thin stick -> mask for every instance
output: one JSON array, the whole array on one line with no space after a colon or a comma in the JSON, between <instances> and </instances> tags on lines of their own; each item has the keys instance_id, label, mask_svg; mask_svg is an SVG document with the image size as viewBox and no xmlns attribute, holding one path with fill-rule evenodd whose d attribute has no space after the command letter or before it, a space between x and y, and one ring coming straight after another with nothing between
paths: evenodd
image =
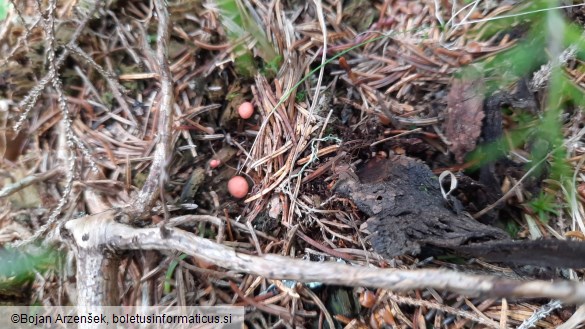
<instances>
[{"instance_id":1,"label":"thin stick","mask_svg":"<svg viewBox=\"0 0 585 329\"><path fill-rule=\"evenodd\" d=\"M101 246L118 250L177 250L210 263L227 269L256 275L271 279L280 280L284 279L305 282L321 282L328 284L389 289L395 291L404 291L431 288L437 290L446 290L470 296L541 298L558 299L567 304L576 304L585 303L585 284L571 281L520 281L484 276L470 275L459 272L435 269L413 270L385 269L348 265L330 262L313 262L270 254L266 254L260 257L237 252L231 248L194 235L182 230L169 227L163 239L160 228L136 228L114 221L115 210L66 222L65 226L71 233L79 247Z\"/></svg>"},{"instance_id":2,"label":"thin stick","mask_svg":"<svg viewBox=\"0 0 585 329\"><path fill-rule=\"evenodd\" d=\"M511 189L500 198L496 201L479 212L471 216L476 219L479 218L487 213L497 206L497 205L506 200L510 197L525 179L529 177L532 172L536 170L546 159L553 151L551 153L542 159L531 168Z\"/></svg>"},{"instance_id":3,"label":"thin stick","mask_svg":"<svg viewBox=\"0 0 585 329\"><path fill-rule=\"evenodd\" d=\"M52 178L56 176L61 176L65 172L60 168L55 168L46 172L35 174L30 175L25 177L18 181L12 184L6 185L0 192L0 198L4 198L25 188L33 184L47 180Z\"/></svg>"},{"instance_id":4,"label":"thin stick","mask_svg":"<svg viewBox=\"0 0 585 329\"><path fill-rule=\"evenodd\" d=\"M140 214L144 213L151 205L155 203L159 196L159 188L167 178L166 168L171 158L171 150L172 138L171 133L173 118L173 91L172 74L169 67L168 61L169 23L169 15L167 6L164 0L154 0L159 22L157 32L157 46L156 55L158 64L159 74L161 78L161 99L159 107L158 130L158 139L154 153L150 172L143 187L131 203L132 212Z\"/></svg>"}]
</instances>

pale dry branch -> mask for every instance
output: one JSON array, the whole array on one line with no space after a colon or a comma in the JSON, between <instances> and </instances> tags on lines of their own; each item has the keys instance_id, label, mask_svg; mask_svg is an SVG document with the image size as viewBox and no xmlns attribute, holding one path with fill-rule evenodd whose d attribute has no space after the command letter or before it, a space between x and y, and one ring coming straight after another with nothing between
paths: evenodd
<instances>
[{"instance_id":1,"label":"pale dry branch","mask_svg":"<svg viewBox=\"0 0 585 329\"><path fill-rule=\"evenodd\" d=\"M143 187L133 199L131 203L131 212L141 214L147 211L149 207L158 199L160 186L168 179L167 174L167 166L171 159L172 139L171 129L173 120L173 106L174 102L173 85L173 80L168 61L168 47L170 23L168 9L165 0L158 0L154 2L158 19L156 60L158 61L158 73L160 77L161 85L161 96L158 110L159 114L157 128L157 144L155 149L149 174Z\"/></svg>"},{"instance_id":2,"label":"pale dry branch","mask_svg":"<svg viewBox=\"0 0 585 329\"><path fill-rule=\"evenodd\" d=\"M104 246L114 250L177 250L215 265L228 269L278 280L286 279L302 282L321 282L325 284L382 288L397 291L405 291L428 288L450 291L470 296L497 297L546 298L558 299L568 304L585 303L585 284L571 281L554 282L544 281L518 281L485 276L471 275L452 271L432 269L412 270L385 269L347 265L338 263L312 262L269 254L260 257L237 252L233 249L196 236L180 229L169 228L164 239L160 228L134 228L115 221L116 210L69 221L64 226L70 231L79 247L88 249Z\"/></svg>"},{"instance_id":3,"label":"pale dry branch","mask_svg":"<svg viewBox=\"0 0 585 329\"><path fill-rule=\"evenodd\" d=\"M31 185L50 179L61 176L63 173L62 169L58 168L54 168L46 172L35 174L30 175L25 177L18 181L12 184L6 185L0 192L0 198L4 198L25 188Z\"/></svg>"},{"instance_id":4,"label":"pale dry branch","mask_svg":"<svg viewBox=\"0 0 585 329\"><path fill-rule=\"evenodd\" d=\"M399 304L404 304L408 305L413 306L423 307L431 309L435 309L451 314L456 315L465 319L474 321L485 326L489 328L499 328L499 326L493 321L477 315L477 314L466 311L463 311L456 308L445 305L440 304L431 302L425 300L410 298L411 297L400 296L392 293L388 293L388 297L392 300Z\"/></svg>"},{"instance_id":5,"label":"pale dry branch","mask_svg":"<svg viewBox=\"0 0 585 329\"><path fill-rule=\"evenodd\" d=\"M549 315L553 311L562 307L562 303L557 300L553 300L536 311L517 328L520 329L527 329L535 327L537 322L542 319Z\"/></svg>"}]
</instances>

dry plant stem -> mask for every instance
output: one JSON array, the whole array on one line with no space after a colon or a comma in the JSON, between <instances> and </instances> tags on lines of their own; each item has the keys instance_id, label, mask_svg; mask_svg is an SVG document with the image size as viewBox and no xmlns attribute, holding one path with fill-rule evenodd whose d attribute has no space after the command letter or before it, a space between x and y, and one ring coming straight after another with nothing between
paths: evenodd
<instances>
[{"instance_id":1,"label":"dry plant stem","mask_svg":"<svg viewBox=\"0 0 585 329\"><path fill-rule=\"evenodd\" d=\"M330 313L319 297L312 291L305 286L303 286L299 289L301 289L302 293L308 295L319 308L324 315L326 320L329 325L329 328L335 328L335 323L334 325L333 319Z\"/></svg>"},{"instance_id":2,"label":"dry plant stem","mask_svg":"<svg viewBox=\"0 0 585 329\"><path fill-rule=\"evenodd\" d=\"M100 246L119 251L128 250L177 250L210 263L227 269L261 276L270 279L280 280L285 279L303 282L322 282L328 284L382 288L399 291L430 288L438 290L446 290L470 296L544 298L558 299L567 304L585 303L585 284L568 281L559 282L539 281L524 282L484 276L471 275L443 270L405 270L373 268L347 265L336 263L317 263L270 254L261 257L236 252L230 248L199 237L179 229L169 227L163 239L160 228L134 228L115 221L116 212L112 210L104 213L72 220L65 224L65 228L71 232L76 243L81 247L88 249L92 246ZM79 280L85 278L80 275Z\"/></svg>"},{"instance_id":3,"label":"dry plant stem","mask_svg":"<svg viewBox=\"0 0 585 329\"><path fill-rule=\"evenodd\" d=\"M414 299L409 297L401 296L395 294L389 293L388 295L390 299L400 304L404 304L413 306L424 307L430 309L436 309L447 313L456 315L468 320L471 320L490 328L500 328L498 324L491 320L480 317L476 314L469 312L463 311L459 309L437 303L430 302L425 300L418 299Z\"/></svg>"},{"instance_id":4,"label":"dry plant stem","mask_svg":"<svg viewBox=\"0 0 585 329\"><path fill-rule=\"evenodd\" d=\"M26 26L25 22L20 13L18 14L22 21L26 30L26 32L18 38L16 45L12 47L12 49L8 55L0 61L0 66L3 66L7 64L8 60L12 58L16 52L20 49L25 42L30 36L33 29L41 22L41 18L36 18L34 22L32 23L30 27ZM10 28L11 15L4 19L6 23L5 23L2 30L0 30L0 40L4 40ZM14 9L18 12L17 6L12 5Z\"/></svg>"},{"instance_id":5,"label":"dry plant stem","mask_svg":"<svg viewBox=\"0 0 585 329\"><path fill-rule=\"evenodd\" d=\"M552 312L557 309L563 306L558 300L553 300L536 311L517 328L520 329L527 329L535 327L537 322L547 316Z\"/></svg>"},{"instance_id":6,"label":"dry plant stem","mask_svg":"<svg viewBox=\"0 0 585 329\"><path fill-rule=\"evenodd\" d=\"M157 41L157 47L156 56L159 66L159 75L161 79L161 98L159 106L159 114L157 144L154 153L153 160L149 174L143 187L131 203L131 212L139 214L145 213L149 208L159 197L159 188L167 178L166 169L171 157L171 131L173 116L173 81L167 58L169 35L169 14L164 0L158 0L154 2L156 8L158 20Z\"/></svg>"},{"instance_id":7,"label":"dry plant stem","mask_svg":"<svg viewBox=\"0 0 585 329\"><path fill-rule=\"evenodd\" d=\"M529 177L531 173L540 167L541 163L545 161L553 152L552 150L549 154L537 163L528 171L524 175L510 190L492 204L486 207L477 213L471 216L476 219L479 218L487 213L497 206L497 205L506 200L515 193L516 190L525 179Z\"/></svg>"},{"instance_id":8,"label":"dry plant stem","mask_svg":"<svg viewBox=\"0 0 585 329\"><path fill-rule=\"evenodd\" d=\"M13 128L15 132L19 131L27 117L30 111L33 108L46 85L54 79L54 75L69 54L69 50L65 48L57 59L53 59L52 63L53 63L56 71L50 70L49 71L46 76L42 79L32 88L24 99L19 103L19 107L24 108L24 113L20 116L18 121ZM88 14L79 25L73 34L68 44L70 46L74 45L89 21L97 10L101 2L96 0L95 4ZM50 15L54 15L51 11Z\"/></svg>"},{"instance_id":9,"label":"dry plant stem","mask_svg":"<svg viewBox=\"0 0 585 329\"><path fill-rule=\"evenodd\" d=\"M500 328L507 328L508 314L508 303L506 298L502 298L501 303L500 320L499 325L500 323Z\"/></svg>"},{"instance_id":10,"label":"dry plant stem","mask_svg":"<svg viewBox=\"0 0 585 329\"><path fill-rule=\"evenodd\" d=\"M313 99L309 112L309 116L306 121L302 129L302 133L303 139L307 139L310 134L310 124L314 116L315 109L320 103L319 96L324 73L324 69L326 61L327 47L327 30L326 28L320 0L313 0L323 36L323 50L321 60L321 65ZM302 177L298 176L297 180L292 191L291 202L289 217L287 220L288 223L292 223L292 217L296 206L297 198L300 188ZM304 148L309 143L302 143L298 143L293 155L292 163L296 162ZM289 183L293 179L292 166L289 175Z\"/></svg>"},{"instance_id":11,"label":"dry plant stem","mask_svg":"<svg viewBox=\"0 0 585 329\"><path fill-rule=\"evenodd\" d=\"M17 182L6 186L0 191L0 198L4 198L25 188L36 183L40 182L59 176L63 175L63 170L59 168L55 168L46 172L35 174L30 175L23 178Z\"/></svg>"}]
</instances>

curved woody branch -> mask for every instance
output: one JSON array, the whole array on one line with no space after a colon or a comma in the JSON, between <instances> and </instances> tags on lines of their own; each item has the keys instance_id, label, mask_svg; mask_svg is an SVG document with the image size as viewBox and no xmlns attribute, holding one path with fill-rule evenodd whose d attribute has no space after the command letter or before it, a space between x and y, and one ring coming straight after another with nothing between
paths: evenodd
<instances>
[{"instance_id":1,"label":"curved woody branch","mask_svg":"<svg viewBox=\"0 0 585 329\"><path fill-rule=\"evenodd\" d=\"M114 250L176 250L224 268L278 280L284 279L305 282L322 282L327 284L381 288L397 291L430 288L450 291L470 296L501 297L544 298L558 299L568 304L576 304L585 303L585 284L571 281L554 282L544 281L519 281L485 276L471 275L451 271L431 269L412 270L384 269L324 262L318 263L269 254L262 256L257 256L239 253L233 249L175 228L170 228L163 238L160 228L144 228L140 229L116 222L114 218L115 212L110 212L69 221L65 226L72 234L75 241L80 248L91 248L97 246L106 246Z\"/></svg>"},{"instance_id":2,"label":"curved woody branch","mask_svg":"<svg viewBox=\"0 0 585 329\"><path fill-rule=\"evenodd\" d=\"M139 193L135 196L130 204L130 209L129 213L139 215L145 213L154 202L158 199L160 188L167 179L167 165L170 161L171 157L172 136L171 131L173 116L172 108L174 103L173 92L173 83L172 76L168 62L169 23L170 25L168 9L163 0L154 1L159 22L157 32L157 43L156 58L158 63L159 75L161 79L161 94L157 127L157 144L154 151L153 160L150 171L145 183Z\"/></svg>"}]
</instances>

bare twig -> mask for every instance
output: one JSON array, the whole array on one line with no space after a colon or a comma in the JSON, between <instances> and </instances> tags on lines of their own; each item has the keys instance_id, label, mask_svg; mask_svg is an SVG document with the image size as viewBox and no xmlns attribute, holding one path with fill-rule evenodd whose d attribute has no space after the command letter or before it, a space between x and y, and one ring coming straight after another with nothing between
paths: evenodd
<instances>
[{"instance_id":1,"label":"bare twig","mask_svg":"<svg viewBox=\"0 0 585 329\"><path fill-rule=\"evenodd\" d=\"M512 188L496 201L475 214L473 214L473 218L479 218L487 213L493 209L502 202L506 200L515 193L516 189L520 186L522 182L530 176L548 157L544 157L531 168L523 176ZM552 150L548 155L552 154Z\"/></svg>"},{"instance_id":2,"label":"bare twig","mask_svg":"<svg viewBox=\"0 0 585 329\"><path fill-rule=\"evenodd\" d=\"M499 325L493 321L477 315L477 314L465 311L460 310L449 306L418 299L415 299L390 293L389 294L389 298L400 304L407 304L407 305L423 307L431 309L435 309L459 316L468 320L472 320L487 327L492 328L499 328Z\"/></svg>"},{"instance_id":3,"label":"bare twig","mask_svg":"<svg viewBox=\"0 0 585 329\"><path fill-rule=\"evenodd\" d=\"M585 285L579 282L519 281L483 276L471 275L450 271L433 269L423 270L409 270L385 269L347 265L336 263L318 263L269 254L261 257L239 253L230 248L196 236L190 233L174 228L168 228L167 238L163 238L160 228L134 228L114 221L115 211L107 213L68 221L65 226L72 234L77 244L85 248L92 246L109 246L118 250L177 250L205 261L228 269L280 280L285 279L303 282L322 282L328 284L382 288L398 291L429 288L440 290L446 290L471 296L543 298L558 299L568 304L585 303Z\"/></svg>"},{"instance_id":4,"label":"bare twig","mask_svg":"<svg viewBox=\"0 0 585 329\"><path fill-rule=\"evenodd\" d=\"M171 132L173 117L173 81L171 72L169 68L168 59L169 25L169 15L167 6L164 0L156 0L155 4L158 20L159 20L157 34L157 47L156 56L158 64L158 71L161 81L161 97L159 109L157 145L154 151L153 160L149 174L143 187L135 197L131 203L131 211L136 213L141 214L148 210L149 206L155 203L159 196L159 189L163 182L168 179L166 171L171 158L172 139Z\"/></svg>"},{"instance_id":5,"label":"bare twig","mask_svg":"<svg viewBox=\"0 0 585 329\"><path fill-rule=\"evenodd\" d=\"M45 172L31 175L27 176L16 182L12 184L5 186L0 192L0 198L4 198L25 188L36 183L40 182L56 177L61 176L63 173L62 169L58 168L55 168Z\"/></svg>"},{"instance_id":6,"label":"bare twig","mask_svg":"<svg viewBox=\"0 0 585 329\"><path fill-rule=\"evenodd\" d=\"M518 327L518 329L528 329L534 327L538 321L544 318L552 312L557 309L562 307L562 303L557 300L553 300L548 303L535 312Z\"/></svg>"}]
</instances>

